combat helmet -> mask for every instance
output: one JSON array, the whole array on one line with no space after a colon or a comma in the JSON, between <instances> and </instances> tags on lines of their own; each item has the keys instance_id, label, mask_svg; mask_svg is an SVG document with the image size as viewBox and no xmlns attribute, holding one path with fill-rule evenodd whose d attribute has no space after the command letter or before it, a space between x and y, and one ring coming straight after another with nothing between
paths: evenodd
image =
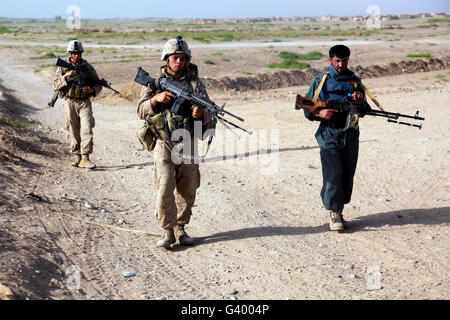
<instances>
[{"instance_id":1,"label":"combat helmet","mask_svg":"<svg viewBox=\"0 0 450 320\"><path fill-rule=\"evenodd\" d=\"M67 53L70 54L74 52L84 52L84 49L82 44L81 41L77 40L71 40L68 45L67 48Z\"/></svg>"},{"instance_id":2,"label":"combat helmet","mask_svg":"<svg viewBox=\"0 0 450 320\"><path fill-rule=\"evenodd\" d=\"M191 56L191 52L186 41L182 39L182 36L177 36L177 38L168 40L164 46L161 57L162 62L163 61L167 61L168 57L173 54L178 53L182 53L186 54L188 62L190 60Z\"/></svg>"}]
</instances>

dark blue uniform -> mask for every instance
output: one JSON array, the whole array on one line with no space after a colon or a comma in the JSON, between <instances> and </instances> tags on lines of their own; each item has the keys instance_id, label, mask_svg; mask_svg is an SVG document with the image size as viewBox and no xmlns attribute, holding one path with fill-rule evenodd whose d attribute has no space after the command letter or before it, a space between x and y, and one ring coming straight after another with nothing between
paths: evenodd
<instances>
[{"instance_id":1,"label":"dark blue uniform","mask_svg":"<svg viewBox=\"0 0 450 320\"><path fill-rule=\"evenodd\" d=\"M321 122L315 136L320 148L320 153L322 166L323 182L321 193L322 201L326 209L335 211L343 209L344 205L350 202L353 186L353 180L358 158L359 140L359 129L349 129L344 131L345 124L348 112L343 112L335 113L329 121L320 118L314 117L309 110L304 109L305 117L312 121L316 120ZM329 74L320 93L318 100L323 101L344 99L356 91L365 92L359 84L360 80L355 75L352 71L348 70L340 75L331 64ZM305 97L312 98L322 78L325 73L321 73L314 81ZM365 103L365 108L370 109L369 105Z\"/></svg>"}]
</instances>

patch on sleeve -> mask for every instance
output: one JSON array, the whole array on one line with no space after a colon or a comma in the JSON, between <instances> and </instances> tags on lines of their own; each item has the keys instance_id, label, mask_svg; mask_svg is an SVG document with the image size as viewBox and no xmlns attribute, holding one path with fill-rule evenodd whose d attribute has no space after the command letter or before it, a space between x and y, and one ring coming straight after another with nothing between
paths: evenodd
<instances>
[{"instance_id":1,"label":"patch on sleeve","mask_svg":"<svg viewBox=\"0 0 450 320\"><path fill-rule=\"evenodd\" d=\"M358 83L354 81L349 81L348 83L353 85L355 89L358 87Z\"/></svg>"}]
</instances>

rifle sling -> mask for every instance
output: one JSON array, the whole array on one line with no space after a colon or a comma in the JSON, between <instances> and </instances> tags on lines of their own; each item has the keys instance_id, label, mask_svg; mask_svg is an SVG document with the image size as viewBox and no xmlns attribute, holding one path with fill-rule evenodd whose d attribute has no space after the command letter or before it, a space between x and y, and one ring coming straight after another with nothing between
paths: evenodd
<instances>
[{"instance_id":1,"label":"rifle sling","mask_svg":"<svg viewBox=\"0 0 450 320\"><path fill-rule=\"evenodd\" d=\"M322 89L327 77L328 77L329 73L330 72L328 72L324 74L317 89L316 90L313 98L312 99L313 102L316 103L318 99L320 93Z\"/></svg>"},{"instance_id":2,"label":"rifle sling","mask_svg":"<svg viewBox=\"0 0 450 320\"><path fill-rule=\"evenodd\" d=\"M367 87L364 86L361 81L358 81L359 84L364 91L366 95L370 98L381 111L384 111L383 107L381 105L367 88ZM327 77L328 77L329 73L325 73L327 74L324 74L318 87L316 90L316 91L312 100L315 104L317 102L319 95L322 89Z\"/></svg>"},{"instance_id":3,"label":"rifle sling","mask_svg":"<svg viewBox=\"0 0 450 320\"><path fill-rule=\"evenodd\" d=\"M366 95L370 97L370 98L381 111L384 111L383 107L381 105L371 93L362 83L363 82L359 81L359 84L363 89Z\"/></svg>"}]
</instances>

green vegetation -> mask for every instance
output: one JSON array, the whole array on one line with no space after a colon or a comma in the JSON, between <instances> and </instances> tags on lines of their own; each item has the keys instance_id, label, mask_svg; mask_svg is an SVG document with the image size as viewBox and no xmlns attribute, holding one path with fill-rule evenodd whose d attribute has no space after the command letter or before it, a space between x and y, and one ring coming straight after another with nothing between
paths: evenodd
<instances>
[{"instance_id":1,"label":"green vegetation","mask_svg":"<svg viewBox=\"0 0 450 320\"><path fill-rule=\"evenodd\" d=\"M205 60L204 63L206 64L213 65L214 63L214 62L208 59L209 60Z\"/></svg>"},{"instance_id":2,"label":"green vegetation","mask_svg":"<svg viewBox=\"0 0 450 320\"><path fill-rule=\"evenodd\" d=\"M122 58L120 59L127 58L140 58L144 56L140 54L133 54L131 55L123 55L116 58Z\"/></svg>"},{"instance_id":3,"label":"green vegetation","mask_svg":"<svg viewBox=\"0 0 450 320\"><path fill-rule=\"evenodd\" d=\"M49 52L45 54L40 56L31 57L30 59L34 60L41 59L50 59L57 58L57 57L53 52Z\"/></svg>"},{"instance_id":4,"label":"green vegetation","mask_svg":"<svg viewBox=\"0 0 450 320\"><path fill-rule=\"evenodd\" d=\"M222 56L223 55L225 51L216 51L218 52L213 52L212 55L217 56Z\"/></svg>"},{"instance_id":5,"label":"green vegetation","mask_svg":"<svg viewBox=\"0 0 450 320\"><path fill-rule=\"evenodd\" d=\"M285 51L283 51L279 53L279 56L284 59L303 60L319 60L325 56L320 52L318 51L312 51L306 54L298 54Z\"/></svg>"},{"instance_id":6,"label":"green vegetation","mask_svg":"<svg viewBox=\"0 0 450 320\"><path fill-rule=\"evenodd\" d=\"M251 75L254 73L245 71L240 71L240 73L247 75Z\"/></svg>"},{"instance_id":7,"label":"green vegetation","mask_svg":"<svg viewBox=\"0 0 450 320\"><path fill-rule=\"evenodd\" d=\"M300 56L297 54L285 51L283 51L279 53L279 56L284 59L290 59L295 60L299 59Z\"/></svg>"},{"instance_id":8,"label":"green vegetation","mask_svg":"<svg viewBox=\"0 0 450 320\"><path fill-rule=\"evenodd\" d=\"M302 69L309 68L311 64L295 61L297 60L290 59L286 59L279 63L272 63L267 66L270 68L277 68L296 69Z\"/></svg>"},{"instance_id":9,"label":"green vegetation","mask_svg":"<svg viewBox=\"0 0 450 320\"><path fill-rule=\"evenodd\" d=\"M439 79L438 82L441 81L446 82L450 81L445 77L447 76L443 74L439 74L435 76L437 77L435 78Z\"/></svg>"},{"instance_id":10,"label":"green vegetation","mask_svg":"<svg viewBox=\"0 0 450 320\"><path fill-rule=\"evenodd\" d=\"M222 33L217 34L218 40L223 41L231 41L235 40L235 36L234 38L235 33L233 32L222 32Z\"/></svg>"},{"instance_id":11,"label":"green vegetation","mask_svg":"<svg viewBox=\"0 0 450 320\"><path fill-rule=\"evenodd\" d=\"M28 124L28 123L23 121L17 120L13 120L5 118L0 116L0 120L1 120L13 126L20 128L25 128Z\"/></svg>"},{"instance_id":12,"label":"green vegetation","mask_svg":"<svg viewBox=\"0 0 450 320\"><path fill-rule=\"evenodd\" d=\"M5 34L5 33L9 34L13 32L11 29L5 26L1 26L0 24L0 34Z\"/></svg>"},{"instance_id":13,"label":"green vegetation","mask_svg":"<svg viewBox=\"0 0 450 320\"><path fill-rule=\"evenodd\" d=\"M407 57L412 58L433 58L430 53L419 53L415 54L408 54Z\"/></svg>"},{"instance_id":14,"label":"green vegetation","mask_svg":"<svg viewBox=\"0 0 450 320\"><path fill-rule=\"evenodd\" d=\"M211 41L207 39L206 39L203 37L195 36L191 38L194 40L199 41L205 43L210 43Z\"/></svg>"},{"instance_id":15,"label":"green vegetation","mask_svg":"<svg viewBox=\"0 0 450 320\"><path fill-rule=\"evenodd\" d=\"M278 54L284 60L280 63L272 63L267 66L270 68L277 68L298 69L302 69L309 68L311 64L304 62L299 62L299 60L302 61L319 60L325 56L319 51L312 51L306 54L299 54L283 51Z\"/></svg>"},{"instance_id":16,"label":"green vegetation","mask_svg":"<svg viewBox=\"0 0 450 320\"><path fill-rule=\"evenodd\" d=\"M34 73L38 73L38 72L42 71L42 69L50 67L55 67L55 64L51 63L52 64L43 64L39 65L39 67L35 69L34 68Z\"/></svg>"},{"instance_id":17,"label":"green vegetation","mask_svg":"<svg viewBox=\"0 0 450 320\"><path fill-rule=\"evenodd\" d=\"M371 30L357 29L339 29L323 30L318 27L314 30L296 29L278 29L264 28L264 25L254 29L249 32L247 28L242 26L238 29L228 30L212 30L204 29L208 26L197 27L190 26L190 29L186 28L182 35L185 39L191 39L206 43L214 41L234 41L258 39L272 39L271 42L278 42L285 41L279 39L292 38L301 38L313 36L328 36L343 39L346 37L368 36L374 34L394 35L394 33L376 29ZM163 41L173 38L180 34L178 30L168 31L157 30L153 32L130 31L128 30L124 31L114 30L110 27L101 29L82 30L77 34L70 35L66 40L93 38L101 39L104 38L136 38L144 40L148 38L159 39ZM163 26L158 23L158 27Z\"/></svg>"},{"instance_id":18,"label":"green vegetation","mask_svg":"<svg viewBox=\"0 0 450 320\"><path fill-rule=\"evenodd\" d=\"M450 18L432 18L427 20L427 23L450 23Z\"/></svg>"}]
</instances>

